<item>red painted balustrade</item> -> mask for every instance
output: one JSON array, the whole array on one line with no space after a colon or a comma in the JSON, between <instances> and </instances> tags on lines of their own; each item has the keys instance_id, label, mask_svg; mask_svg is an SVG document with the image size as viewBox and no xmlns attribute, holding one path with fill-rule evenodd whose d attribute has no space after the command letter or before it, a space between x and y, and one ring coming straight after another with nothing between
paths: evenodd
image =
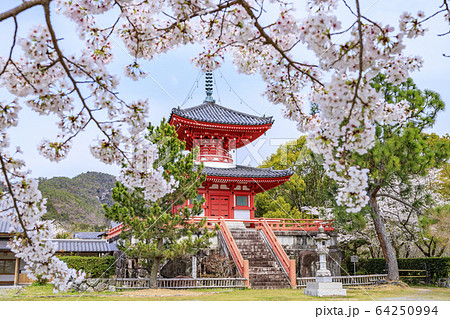
<instances>
[{"instance_id":1,"label":"red painted balustrade","mask_svg":"<svg viewBox=\"0 0 450 319\"><path fill-rule=\"evenodd\" d=\"M321 224L325 231L334 231L333 220L309 219L265 219L265 220L272 231L318 231ZM213 229L218 222L219 218L215 217L194 217L190 220L197 223L204 218L208 218L207 219L205 227L209 229ZM123 225L121 224L117 226L106 231L107 237L109 239L117 236L121 233L123 229ZM238 219L227 219L226 222L243 222L252 226L255 227L256 224L260 223L258 219L248 219L244 220Z\"/></svg>"},{"instance_id":2,"label":"red painted balustrade","mask_svg":"<svg viewBox=\"0 0 450 319\"><path fill-rule=\"evenodd\" d=\"M296 267L295 260L290 260L286 253L279 242L268 223L264 218L260 218L258 224L255 228L262 230L271 247L273 251L276 255L282 266L285 270L289 277L291 287L296 287Z\"/></svg>"}]
</instances>

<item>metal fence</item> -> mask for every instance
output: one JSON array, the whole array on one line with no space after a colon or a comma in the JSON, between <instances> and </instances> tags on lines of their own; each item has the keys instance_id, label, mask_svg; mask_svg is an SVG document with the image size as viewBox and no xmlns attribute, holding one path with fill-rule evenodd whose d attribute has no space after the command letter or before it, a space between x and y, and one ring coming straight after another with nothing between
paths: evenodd
<instances>
[{"instance_id":1,"label":"metal fence","mask_svg":"<svg viewBox=\"0 0 450 319\"><path fill-rule=\"evenodd\" d=\"M385 282L387 279L387 274L378 274L376 275L367 275L345 276L333 276L332 279L333 282L341 282L343 286L365 286L376 285ZM301 288L306 287L307 282L315 282L315 277L297 277L297 288Z\"/></svg>"}]
</instances>

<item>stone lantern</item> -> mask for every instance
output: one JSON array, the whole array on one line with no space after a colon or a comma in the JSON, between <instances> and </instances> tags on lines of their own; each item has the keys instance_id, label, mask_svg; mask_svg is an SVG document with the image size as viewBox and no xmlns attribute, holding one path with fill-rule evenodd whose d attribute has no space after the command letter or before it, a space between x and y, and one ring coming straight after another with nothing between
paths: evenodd
<instances>
[{"instance_id":1,"label":"stone lantern","mask_svg":"<svg viewBox=\"0 0 450 319\"><path fill-rule=\"evenodd\" d=\"M328 255L329 251L327 247L327 242L330 238L330 236L326 234L322 225L319 228L319 232L315 238L316 244L317 246L316 251L319 257L319 268L316 273L316 277L331 277L331 273L326 267L326 256Z\"/></svg>"},{"instance_id":2,"label":"stone lantern","mask_svg":"<svg viewBox=\"0 0 450 319\"><path fill-rule=\"evenodd\" d=\"M305 295L318 296L318 297L335 296L346 296L346 290L342 288L342 282L332 282L331 272L326 268L326 258L328 254L329 250L327 247L327 241L331 238L325 232L323 226L321 225L318 232L317 236L315 238L316 244L317 246L316 251L319 257L319 268L316 273L315 282L309 282L306 287L303 291Z\"/></svg>"}]
</instances>

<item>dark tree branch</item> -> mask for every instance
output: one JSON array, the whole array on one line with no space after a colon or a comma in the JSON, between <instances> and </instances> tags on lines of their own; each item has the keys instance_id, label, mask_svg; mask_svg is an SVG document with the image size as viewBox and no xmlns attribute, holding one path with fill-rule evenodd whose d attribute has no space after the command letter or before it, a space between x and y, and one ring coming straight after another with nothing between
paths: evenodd
<instances>
[{"instance_id":1,"label":"dark tree branch","mask_svg":"<svg viewBox=\"0 0 450 319\"><path fill-rule=\"evenodd\" d=\"M375 196L378 197L387 197L397 201L414 210L420 215L422 214L421 210L407 202L400 198L396 196L390 194L384 193L379 193Z\"/></svg>"},{"instance_id":2,"label":"dark tree branch","mask_svg":"<svg viewBox=\"0 0 450 319\"><path fill-rule=\"evenodd\" d=\"M58 56L58 60L61 65L65 71L68 77L72 83L74 87L74 89L78 96L82 104L84 109L86 109L89 114L90 118L96 125L103 134L107 137L110 142L112 138L104 131L101 125L94 117L91 110L87 105L85 100L77 84L77 81L73 77L64 59L65 58L62 52L59 47L57 38L51 22L50 15L50 8L49 6L50 0L43 2L46 23L50 33L55 50ZM122 154L125 159L127 158L126 154L116 145L113 142L112 145Z\"/></svg>"},{"instance_id":3,"label":"dark tree branch","mask_svg":"<svg viewBox=\"0 0 450 319\"><path fill-rule=\"evenodd\" d=\"M15 16L13 17L15 26L13 38L13 42L11 47L10 50L9 56L5 64L3 69L0 73L0 77L5 72L10 61L12 61L12 56L16 42L18 27L17 19Z\"/></svg>"},{"instance_id":4,"label":"dark tree branch","mask_svg":"<svg viewBox=\"0 0 450 319\"><path fill-rule=\"evenodd\" d=\"M25 1L20 5L14 8L9 10L2 13L0 13L0 22L6 19L13 17L15 17L22 12L27 10L28 9L38 5L44 5L44 3L48 3L52 0L31 0L29 1Z\"/></svg>"},{"instance_id":5,"label":"dark tree branch","mask_svg":"<svg viewBox=\"0 0 450 319\"><path fill-rule=\"evenodd\" d=\"M288 56L287 56L285 51L279 47L275 41L267 34L265 30L258 21L258 17L254 14L253 10L247 2L243 0L236 1L244 8L247 13L252 19L254 25L260 33L266 42L266 43L270 45L280 54L282 58L288 62L288 65L292 66L295 69L302 74L310 78L313 83L316 83L322 86L324 84L307 72L296 66L299 65L306 67L313 67L314 65L305 64L298 62L294 61Z\"/></svg>"},{"instance_id":6,"label":"dark tree branch","mask_svg":"<svg viewBox=\"0 0 450 319\"><path fill-rule=\"evenodd\" d=\"M3 154L0 154L0 159L1 167L4 178L7 185L8 190L13 202L13 207L17 214L19 222L20 223L23 230L23 233L26 239L31 240L28 236L27 231L23 222L21 212L18 206L18 202L14 195L13 188L12 190L12 185L9 179L6 167L6 165L3 158Z\"/></svg>"}]
</instances>

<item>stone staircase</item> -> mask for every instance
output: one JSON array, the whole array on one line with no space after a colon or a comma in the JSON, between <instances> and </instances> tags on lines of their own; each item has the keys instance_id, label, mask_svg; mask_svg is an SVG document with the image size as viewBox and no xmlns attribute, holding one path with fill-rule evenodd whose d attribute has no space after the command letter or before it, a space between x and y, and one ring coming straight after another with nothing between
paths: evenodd
<instances>
[{"instance_id":1,"label":"stone staircase","mask_svg":"<svg viewBox=\"0 0 450 319\"><path fill-rule=\"evenodd\" d=\"M250 287L254 289L275 289L290 288L289 282L285 274L258 231L254 229L246 229L244 225L240 226L233 222L234 226L229 226L230 231L243 258L249 260L249 271Z\"/></svg>"}]
</instances>

